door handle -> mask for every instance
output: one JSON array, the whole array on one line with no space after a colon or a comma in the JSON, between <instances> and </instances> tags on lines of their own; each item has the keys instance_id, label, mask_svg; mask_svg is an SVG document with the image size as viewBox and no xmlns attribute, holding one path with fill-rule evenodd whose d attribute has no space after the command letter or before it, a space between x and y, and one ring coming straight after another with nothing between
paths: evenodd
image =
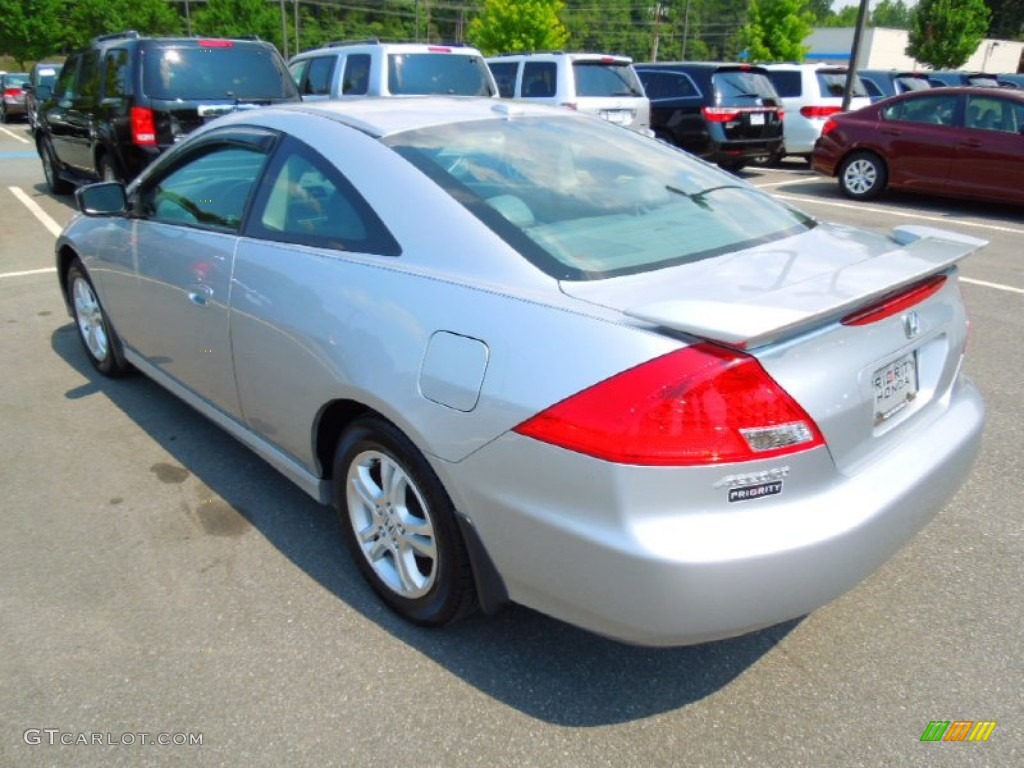
<instances>
[{"instance_id":1,"label":"door handle","mask_svg":"<svg viewBox=\"0 0 1024 768\"><path fill-rule=\"evenodd\" d=\"M190 302L201 307L207 307L214 292L212 287L206 284L196 284L189 287L187 295Z\"/></svg>"}]
</instances>

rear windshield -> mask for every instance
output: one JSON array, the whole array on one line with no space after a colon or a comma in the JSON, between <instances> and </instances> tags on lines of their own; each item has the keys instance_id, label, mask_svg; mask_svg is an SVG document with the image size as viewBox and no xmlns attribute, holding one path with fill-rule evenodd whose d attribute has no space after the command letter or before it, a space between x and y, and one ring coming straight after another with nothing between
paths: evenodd
<instances>
[{"instance_id":1,"label":"rear windshield","mask_svg":"<svg viewBox=\"0 0 1024 768\"><path fill-rule=\"evenodd\" d=\"M5 86L9 88L17 88L28 82L28 74L6 74L3 79Z\"/></svg>"},{"instance_id":2,"label":"rear windshield","mask_svg":"<svg viewBox=\"0 0 1024 768\"><path fill-rule=\"evenodd\" d=\"M812 221L731 175L718 170L681 151L602 121L552 115L440 125L390 136L383 141L416 166L538 268L558 279L594 280L689 263L796 234L814 226Z\"/></svg>"},{"instance_id":3,"label":"rear windshield","mask_svg":"<svg viewBox=\"0 0 1024 768\"><path fill-rule=\"evenodd\" d=\"M931 88L931 83L925 77L911 76L899 76L894 79L896 87L896 92L900 93L908 91L923 90Z\"/></svg>"},{"instance_id":4,"label":"rear windshield","mask_svg":"<svg viewBox=\"0 0 1024 768\"><path fill-rule=\"evenodd\" d=\"M152 98L172 100L177 99L194 101L209 99L268 100L295 98L297 94L296 86L283 63L272 49L264 45L251 45L218 41L219 45L207 47L163 47L147 48L144 53L143 64L144 91Z\"/></svg>"},{"instance_id":5,"label":"rear windshield","mask_svg":"<svg viewBox=\"0 0 1024 768\"><path fill-rule=\"evenodd\" d=\"M777 99L777 94L769 79L763 73L740 70L731 71L727 70L717 72L711 77L716 96L716 104L723 105L731 105L739 103L747 103L752 99Z\"/></svg>"},{"instance_id":6,"label":"rear windshield","mask_svg":"<svg viewBox=\"0 0 1024 768\"><path fill-rule=\"evenodd\" d=\"M490 73L484 60L480 56L451 53L428 53L389 54L388 59L388 90L393 95L435 95L439 94L473 96L494 96L491 84Z\"/></svg>"},{"instance_id":7,"label":"rear windshield","mask_svg":"<svg viewBox=\"0 0 1024 768\"><path fill-rule=\"evenodd\" d=\"M847 76L847 72L818 72L817 76L822 96L827 97L834 97L843 98ZM859 77L854 75L851 91L851 97L867 97L868 95Z\"/></svg>"},{"instance_id":8,"label":"rear windshield","mask_svg":"<svg viewBox=\"0 0 1024 768\"><path fill-rule=\"evenodd\" d=\"M641 97L644 93L641 85L631 64L599 61L575 61L572 66L576 82L576 96L581 97Z\"/></svg>"},{"instance_id":9,"label":"rear windshield","mask_svg":"<svg viewBox=\"0 0 1024 768\"><path fill-rule=\"evenodd\" d=\"M47 86L52 87L57 77L60 67L40 67L36 72L36 81L38 85Z\"/></svg>"}]
</instances>

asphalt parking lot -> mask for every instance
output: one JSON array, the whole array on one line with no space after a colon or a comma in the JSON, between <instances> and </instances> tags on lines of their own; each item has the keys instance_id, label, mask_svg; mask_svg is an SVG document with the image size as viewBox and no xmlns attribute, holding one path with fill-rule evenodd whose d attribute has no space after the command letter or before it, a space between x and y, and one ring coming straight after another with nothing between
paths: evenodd
<instances>
[{"instance_id":1,"label":"asphalt parking lot","mask_svg":"<svg viewBox=\"0 0 1024 768\"><path fill-rule=\"evenodd\" d=\"M0 326L4 330L0 404L0 484L4 522L0 551L0 766L188 765L193 766L1008 766L1024 764L1024 547L1019 487L1024 451L1024 400L1019 385L1024 316L1023 209L899 195L857 205L800 163L746 172L745 178L816 217L880 230L911 223L948 228L987 239L991 245L963 263L964 292L973 317L967 367L985 394L990 416L982 455L966 487L926 529L863 585L805 618L740 638L688 648L654 650L620 645L518 607L437 632L411 627L382 608L343 551L336 518L219 429L143 377L106 381L89 367L59 296L52 269L55 232L72 216L73 200L49 195L24 124L0 126ZM995 721L986 742L921 742L931 721Z\"/></svg>"}]
</instances>

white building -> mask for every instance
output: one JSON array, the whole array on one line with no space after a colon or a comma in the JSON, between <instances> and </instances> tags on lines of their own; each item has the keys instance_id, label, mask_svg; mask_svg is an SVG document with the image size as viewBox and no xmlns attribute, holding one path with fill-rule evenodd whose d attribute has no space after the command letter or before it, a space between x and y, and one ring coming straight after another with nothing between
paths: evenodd
<instances>
[{"instance_id":1,"label":"white building","mask_svg":"<svg viewBox=\"0 0 1024 768\"><path fill-rule=\"evenodd\" d=\"M908 31L900 29L878 28L867 27L863 31L859 53L858 66L863 69L894 69L917 70L929 68L906 55L905 51L908 44ZM967 62L960 68L964 70L998 73L1018 73L1024 51L1024 42L985 39ZM803 42L811 49L804 59L809 62L849 63L855 29L851 27L832 28L816 28Z\"/></svg>"}]
</instances>

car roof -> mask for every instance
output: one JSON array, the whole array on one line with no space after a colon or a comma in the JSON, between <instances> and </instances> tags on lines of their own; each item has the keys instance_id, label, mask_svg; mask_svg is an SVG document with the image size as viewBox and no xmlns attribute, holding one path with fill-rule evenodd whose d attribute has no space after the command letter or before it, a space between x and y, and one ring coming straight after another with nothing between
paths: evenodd
<instances>
[{"instance_id":1,"label":"car roof","mask_svg":"<svg viewBox=\"0 0 1024 768\"><path fill-rule=\"evenodd\" d=\"M377 49L389 53L431 53L436 52L469 53L475 55L482 55L479 50L472 46L461 43L391 43L368 39L369 40L337 41L315 48L302 51L292 57L292 61L314 55L320 56L330 53L343 54L358 48L368 48Z\"/></svg>"},{"instance_id":2,"label":"car roof","mask_svg":"<svg viewBox=\"0 0 1024 768\"><path fill-rule=\"evenodd\" d=\"M742 62L731 62L725 61L717 62L676 61L672 62L651 62L636 64L635 67L651 70L715 70L726 68L733 70L747 70L757 73L764 72L764 67L760 64L749 64Z\"/></svg>"},{"instance_id":3,"label":"car roof","mask_svg":"<svg viewBox=\"0 0 1024 768\"><path fill-rule=\"evenodd\" d=\"M239 111L218 119L215 124L222 125L231 122L250 122L264 114L269 116L284 111L318 115L349 125L370 135L377 137L434 126L481 120L513 119L517 116L553 116L587 120L591 119L572 111L523 101L509 101L467 96L412 96L399 99L373 98L344 101L327 100L261 108L254 111Z\"/></svg>"}]
</instances>

